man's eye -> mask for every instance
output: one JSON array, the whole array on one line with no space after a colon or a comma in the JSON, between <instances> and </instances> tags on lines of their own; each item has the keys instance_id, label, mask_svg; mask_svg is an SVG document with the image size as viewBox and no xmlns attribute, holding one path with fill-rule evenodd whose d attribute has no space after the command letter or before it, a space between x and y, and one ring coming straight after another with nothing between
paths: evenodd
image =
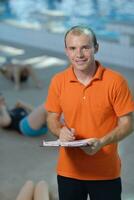
<instances>
[{"instance_id":1,"label":"man's eye","mask_svg":"<svg viewBox=\"0 0 134 200\"><path fill-rule=\"evenodd\" d=\"M72 50L75 50L75 47L71 47L68 49Z\"/></svg>"},{"instance_id":2,"label":"man's eye","mask_svg":"<svg viewBox=\"0 0 134 200\"><path fill-rule=\"evenodd\" d=\"M90 46L84 46L83 49L87 50L91 48Z\"/></svg>"}]
</instances>

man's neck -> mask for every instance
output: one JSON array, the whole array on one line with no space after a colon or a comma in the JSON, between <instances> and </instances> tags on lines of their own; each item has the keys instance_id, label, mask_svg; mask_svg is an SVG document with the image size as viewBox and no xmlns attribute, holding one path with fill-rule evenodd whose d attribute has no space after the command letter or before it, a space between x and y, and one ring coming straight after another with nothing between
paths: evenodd
<instances>
[{"instance_id":1,"label":"man's neck","mask_svg":"<svg viewBox=\"0 0 134 200\"><path fill-rule=\"evenodd\" d=\"M96 63L95 63L91 66L88 67L90 68L84 71L83 69L83 71L74 69L74 72L76 76L79 81L80 82L84 85L86 86L87 85L90 83L95 73L97 68Z\"/></svg>"}]
</instances>

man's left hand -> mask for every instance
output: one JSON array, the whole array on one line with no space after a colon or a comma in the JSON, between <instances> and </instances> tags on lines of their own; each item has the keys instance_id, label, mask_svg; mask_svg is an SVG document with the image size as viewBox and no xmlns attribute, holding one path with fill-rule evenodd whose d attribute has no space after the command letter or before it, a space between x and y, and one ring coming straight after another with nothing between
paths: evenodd
<instances>
[{"instance_id":1,"label":"man's left hand","mask_svg":"<svg viewBox=\"0 0 134 200\"><path fill-rule=\"evenodd\" d=\"M80 148L86 153L90 155L94 155L96 153L102 148L102 144L100 139L94 138L90 138L88 141L88 145L90 146L82 147Z\"/></svg>"}]
</instances>

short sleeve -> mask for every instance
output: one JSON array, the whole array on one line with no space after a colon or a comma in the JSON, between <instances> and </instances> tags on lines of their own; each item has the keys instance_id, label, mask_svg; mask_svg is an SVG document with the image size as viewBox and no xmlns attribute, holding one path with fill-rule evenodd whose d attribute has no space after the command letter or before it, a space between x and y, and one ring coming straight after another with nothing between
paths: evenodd
<instances>
[{"instance_id":1,"label":"short sleeve","mask_svg":"<svg viewBox=\"0 0 134 200\"><path fill-rule=\"evenodd\" d=\"M117 115L118 116L122 116L126 114L134 111L134 100L132 96L132 94L130 90L126 81L124 80L123 80L120 85L116 90L115 92L114 90L113 100L113 104L114 110Z\"/></svg>"},{"instance_id":2,"label":"short sleeve","mask_svg":"<svg viewBox=\"0 0 134 200\"><path fill-rule=\"evenodd\" d=\"M60 112L62 112L61 109L59 98L60 98L60 80L58 80L56 76L52 79L52 80L49 87L48 91L48 95L45 103L45 109L50 112L62 113Z\"/></svg>"}]
</instances>

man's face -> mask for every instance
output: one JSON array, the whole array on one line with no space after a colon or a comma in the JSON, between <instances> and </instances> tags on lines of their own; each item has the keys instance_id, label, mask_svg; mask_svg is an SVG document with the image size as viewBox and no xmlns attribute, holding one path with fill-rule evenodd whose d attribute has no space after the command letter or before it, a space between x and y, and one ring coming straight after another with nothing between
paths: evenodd
<instances>
[{"instance_id":1,"label":"man's face","mask_svg":"<svg viewBox=\"0 0 134 200\"><path fill-rule=\"evenodd\" d=\"M92 39L92 37L88 35L84 34L78 35L74 35L71 33L69 33L66 38L66 53L68 57L74 68L74 69L82 71L88 70L90 67L94 62L94 47Z\"/></svg>"}]
</instances>

